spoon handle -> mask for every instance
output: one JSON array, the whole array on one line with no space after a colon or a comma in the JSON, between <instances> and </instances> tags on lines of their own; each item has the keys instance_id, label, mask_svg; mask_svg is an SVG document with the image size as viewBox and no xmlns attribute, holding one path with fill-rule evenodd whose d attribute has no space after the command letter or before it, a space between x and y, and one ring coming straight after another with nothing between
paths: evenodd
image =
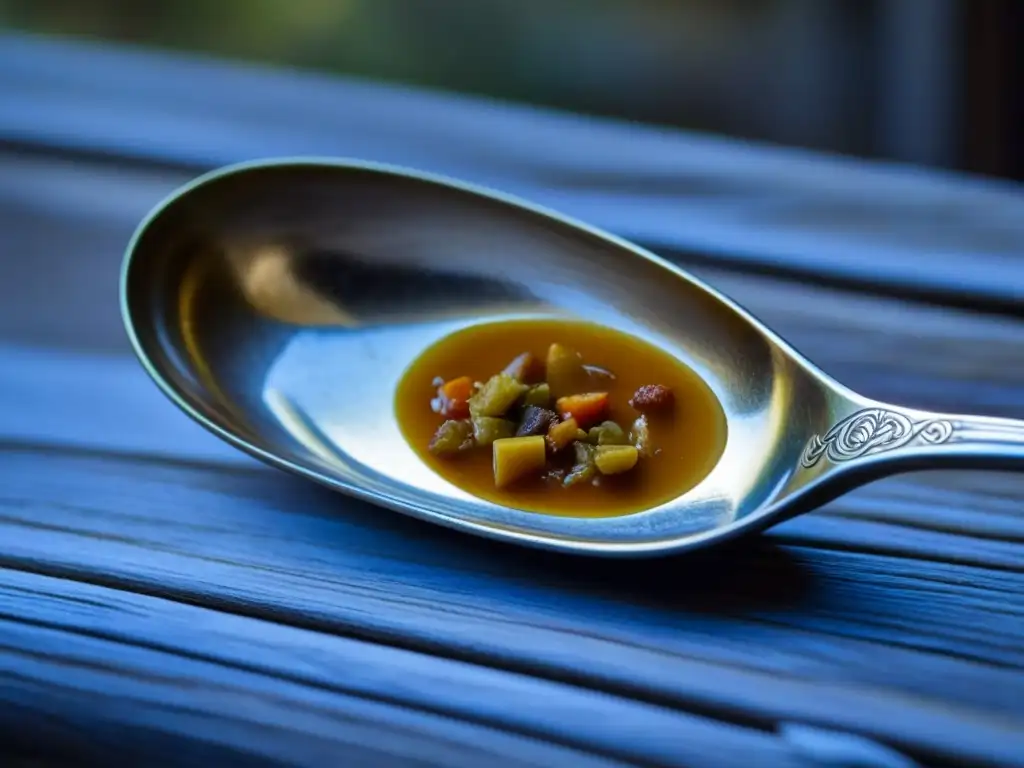
<instances>
[{"instance_id":1,"label":"spoon handle","mask_svg":"<svg viewBox=\"0 0 1024 768\"><path fill-rule=\"evenodd\" d=\"M826 433L812 436L801 456L801 463L807 470L825 461L839 469L846 465L856 465L864 471L870 464L880 475L915 469L948 468L1024 469L1024 421L990 417L932 413L885 405L878 405L856 411L835 423Z\"/></svg>"}]
</instances>

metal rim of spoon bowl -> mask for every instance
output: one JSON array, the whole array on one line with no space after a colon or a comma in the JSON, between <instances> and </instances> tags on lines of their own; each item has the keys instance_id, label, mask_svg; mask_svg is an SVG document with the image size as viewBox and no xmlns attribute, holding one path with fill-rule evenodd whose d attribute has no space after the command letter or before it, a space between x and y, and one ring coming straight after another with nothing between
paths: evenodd
<instances>
[{"instance_id":1,"label":"metal rim of spoon bowl","mask_svg":"<svg viewBox=\"0 0 1024 768\"><path fill-rule=\"evenodd\" d=\"M888 473L935 467L1019 468L1024 458L1022 422L974 416L942 415L880 403L859 395L830 378L739 305L685 270L626 240L517 197L439 175L381 163L315 157L270 159L232 165L201 175L162 200L138 225L126 249L120 277L120 309L134 353L160 390L188 416L229 444L268 464L369 502L451 528L534 547L602 556L649 556L695 549L769 527ZM480 319L550 315L590 320L633 334L675 353L701 375L721 400L729 424L725 453L705 480L676 499L652 510L614 518L566 518L508 509L472 497L435 476L400 438L391 407L396 379L427 344Z\"/></svg>"}]
</instances>

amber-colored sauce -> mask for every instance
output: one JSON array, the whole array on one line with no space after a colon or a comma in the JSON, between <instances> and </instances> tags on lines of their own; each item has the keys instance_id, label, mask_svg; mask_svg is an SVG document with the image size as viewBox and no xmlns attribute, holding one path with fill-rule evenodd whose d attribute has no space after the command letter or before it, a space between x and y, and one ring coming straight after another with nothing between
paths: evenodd
<instances>
[{"instance_id":1,"label":"amber-colored sauce","mask_svg":"<svg viewBox=\"0 0 1024 768\"><path fill-rule=\"evenodd\" d=\"M716 464L725 446L726 420L721 405L706 383L690 368L671 355L635 337L592 323L555 319L528 319L485 323L460 330L429 347L407 368L396 393L396 414L402 434L425 463L445 479L468 493L511 508L555 515L598 517L623 515L655 507L678 496L698 484ZM650 421L651 436L658 453L640 460L629 473L601 477L596 485L586 483L567 487L537 475L503 489L495 488L490 448L480 448L452 457L435 456L427 450L433 434L445 418L431 410L431 400L437 393L435 378L451 379L466 375L481 383L504 368L516 356L527 351L543 361L550 344L557 342L581 352L584 363L609 370L617 378L603 387L610 394L609 418L626 428L639 415L628 403L634 392L643 385L660 384L672 388L676 399L671 414Z\"/></svg>"}]
</instances>

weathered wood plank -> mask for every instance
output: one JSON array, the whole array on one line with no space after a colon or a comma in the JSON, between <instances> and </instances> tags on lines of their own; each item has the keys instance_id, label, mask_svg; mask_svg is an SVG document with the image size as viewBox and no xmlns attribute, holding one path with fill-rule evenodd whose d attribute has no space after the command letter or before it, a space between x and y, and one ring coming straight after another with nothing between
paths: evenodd
<instances>
[{"instance_id":1,"label":"weathered wood plank","mask_svg":"<svg viewBox=\"0 0 1024 768\"><path fill-rule=\"evenodd\" d=\"M133 228L149 208L188 176L183 174L138 172L119 166L70 163L0 154L0 338L31 344L123 352L126 348L117 305L117 276L120 260Z\"/></svg>"},{"instance_id":2,"label":"weathered wood plank","mask_svg":"<svg viewBox=\"0 0 1024 768\"><path fill-rule=\"evenodd\" d=\"M8 35L0 40L0 139L49 147L68 148L200 168L271 155L343 155L404 164L455 175L520 194L659 248L706 255L717 262L750 265L943 296L950 301L996 302L1019 309L1024 293L1024 274L1016 266L1024 249L1024 197L1020 186L768 147L411 89L115 47Z\"/></svg>"},{"instance_id":3,"label":"weathered wood plank","mask_svg":"<svg viewBox=\"0 0 1024 768\"><path fill-rule=\"evenodd\" d=\"M69 765L96 765L124 760L141 765L360 765L475 766L490 764L517 766L563 765L607 763L582 754L433 715L344 695L281 679L126 644L0 619L0 704L0 730L7 750L49 758L64 757Z\"/></svg>"},{"instance_id":4,"label":"weathered wood plank","mask_svg":"<svg viewBox=\"0 0 1024 768\"><path fill-rule=\"evenodd\" d=\"M13 682L0 696L8 707L29 710L54 706L53 716L70 718L83 688L92 692L91 717L173 732L187 745L203 738L249 756L287 758L290 764L352 764L348 749L430 765L602 765L633 764L684 765L797 764L797 750L775 735L564 684L380 645L79 582L0 569L0 678ZM194 728L195 711L183 722L177 709L200 709L207 721L201 729ZM231 703L248 696L254 697L241 708ZM60 703L73 690L79 695Z\"/></svg>"},{"instance_id":5,"label":"weathered wood plank","mask_svg":"<svg viewBox=\"0 0 1024 768\"><path fill-rule=\"evenodd\" d=\"M168 598L241 615L507 669L769 730L782 723L813 725L870 738L930 763L1015 764L1024 754L1024 663L1021 652L1024 574L914 559L783 546L791 538L784 530L746 548L682 560L609 566L492 544L397 516L269 471L229 472L144 462L7 449L0 464L0 565Z\"/></svg>"}]
</instances>

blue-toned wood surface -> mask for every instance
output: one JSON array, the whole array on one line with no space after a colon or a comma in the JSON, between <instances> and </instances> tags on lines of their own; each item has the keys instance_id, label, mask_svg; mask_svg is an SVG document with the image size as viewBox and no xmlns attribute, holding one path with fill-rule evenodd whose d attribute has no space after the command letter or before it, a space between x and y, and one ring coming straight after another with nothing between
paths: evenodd
<instances>
[{"instance_id":1,"label":"blue-toned wood surface","mask_svg":"<svg viewBox=\"0 0 1024 768\"><path fill-rule=\"evenodd\" d=\"M207 165L271 153L334 152L408 162L519 191L658 246L746 305L830 373L869 395L923 407L1024 417L1024 323L1018 317L1024 270L1024 196L1019 188L822 158L377 86L0 37L0 287L0 758L110 765L570 765L799 766L1024 765L1024 477L997 473L923 473L879 482L739 546L684 559L608 563L544 554L469 538L341 497L258 464L209 436L166 402L128 354L116 310L116 274L122 248L137 220L163 195Z\"/></svg>"}]
</instances>

